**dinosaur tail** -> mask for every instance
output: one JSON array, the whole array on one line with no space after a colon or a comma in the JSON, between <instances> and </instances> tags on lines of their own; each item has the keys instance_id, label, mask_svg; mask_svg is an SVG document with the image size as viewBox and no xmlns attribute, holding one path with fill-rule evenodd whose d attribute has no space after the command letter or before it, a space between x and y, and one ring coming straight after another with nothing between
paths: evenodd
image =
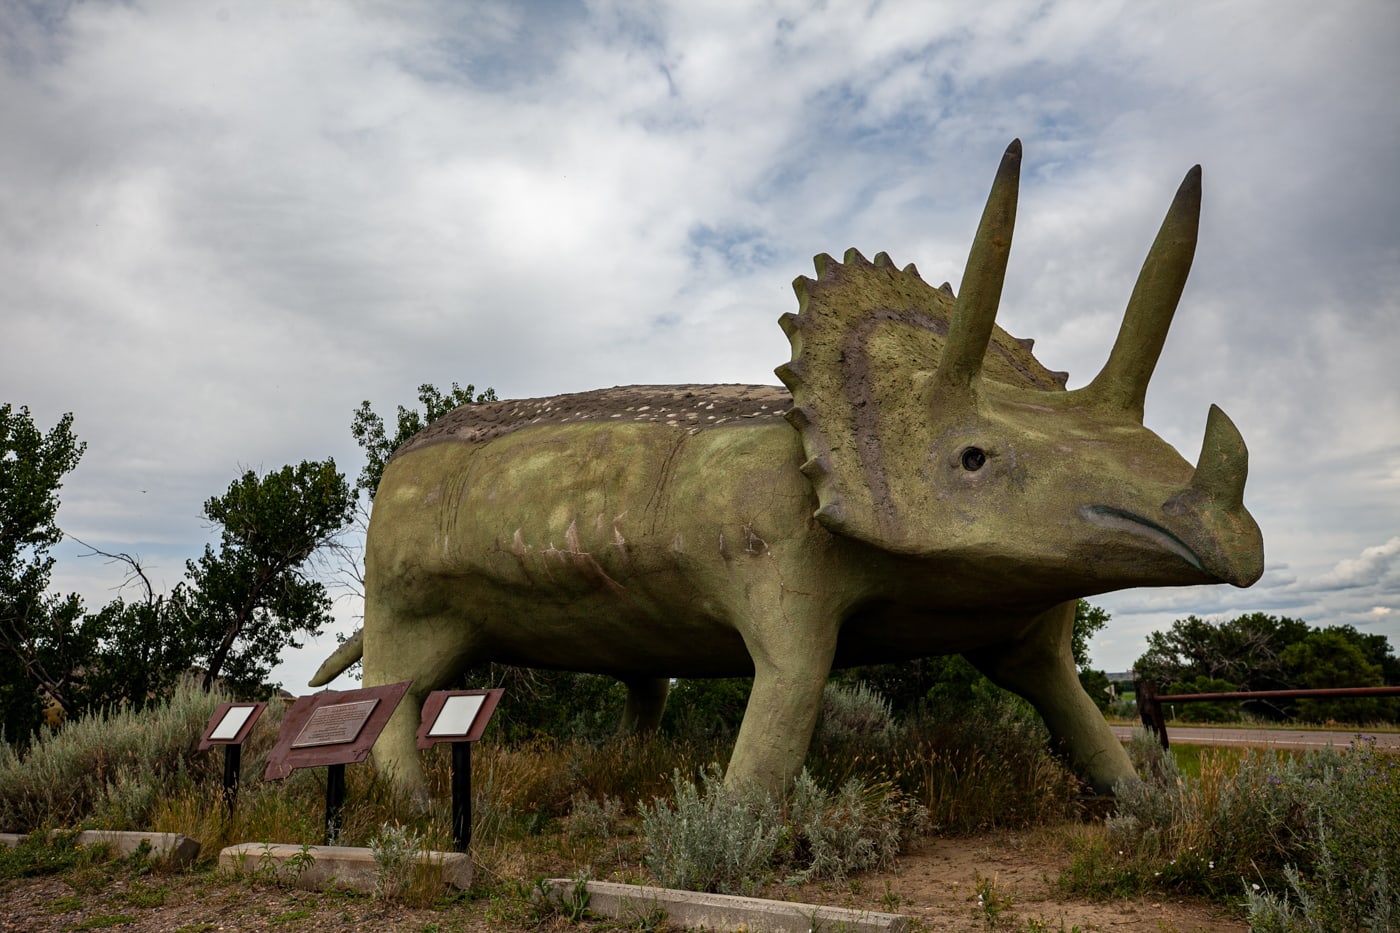
<instances>
[{"instance_id":1,"label":"dinosaur tail","mask_svg":"<svg viewBox=\"0 0 1400 933\"><path fill-rule=\"evenodd\" d=\"M359 629L337 649L321 666L309 682L309 686L316 687L324 686L363 657L363 629Z\"/></svg>"}]
</instances>

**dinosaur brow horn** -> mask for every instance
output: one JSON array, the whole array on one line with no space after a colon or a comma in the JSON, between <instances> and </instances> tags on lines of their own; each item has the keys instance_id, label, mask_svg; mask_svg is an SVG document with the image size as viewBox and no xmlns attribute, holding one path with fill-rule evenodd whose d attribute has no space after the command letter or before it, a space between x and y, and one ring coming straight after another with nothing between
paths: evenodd
<instances>
[{"instance_id":1,"label":"dinosaur brow horn","mask_svg":"<svg viewBox=\"0 0 1400 933\"><path fill-rule=\"evenodd\" d=\"M992 334L1003 285L1014 227L1022 152L1021 142L1016 138L1006 149L995 178L972 247L952 316L947 340L937 372L938 382L945 386L965 389L971 386L981 371L983 358Z\"/></svg>"},{"instance_id":2,"label":"dinosaur brow horn","mask_svg":"<svg viewBox=\"0 0 1400 933\"><path fill-rule=\"evenodd\" d=\"M1188 276L1196 247L1199 223L1201 195L1201 168L1197 164L1186 174L1145 261L1129 301L1112 351L1102 370L1083 391L1095 402L1132 413L1142 422L1146 391Z\"/></svg>"}]
</instances>

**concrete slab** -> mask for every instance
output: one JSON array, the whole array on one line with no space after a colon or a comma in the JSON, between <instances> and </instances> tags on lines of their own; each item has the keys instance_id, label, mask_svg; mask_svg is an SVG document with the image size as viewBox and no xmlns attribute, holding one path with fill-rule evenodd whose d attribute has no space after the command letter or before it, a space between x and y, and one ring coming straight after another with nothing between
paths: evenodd
<instances>
[{"instance_id":1,"label":"concrete slab","mask_svg":"<svg viewBox=\"0 0 1400 933\"><path fill-rule=\"evenodd\" d=\"M182 867L189 865L196 859L201 847L200 843L181 834L132 831L87 830L76 833L75 844L82 846L105 844L110 845L113 853L122 857L130 856L139 850L143 842L150 844L151 856L156 859L165 859L175 866ZM0 834L0 843L16 847L27 837L19 834Z\"/></svg>"},{"instance_id":2,"label":"concrete slab","mask_svg":"<svg viewBox=\"0 0 1400 933\"><path fill-rule=\"evenodd\" d=\"M364 847L328 846L302 846L285 844L245 843L222 849L218 866L223 870L243 875L267 874L281 883L311 890L320 890L327 886L346 888L364 893L373 893L377 869L372 850ZM471 886L473 868L469 853L426 851L418 854L417 863L429 871L438 873L442 883L463 890Z\"/></svg>"},{"instance_id":3,"label":"concrete slab","mask_svg":"<svg viewBox=\"0 0 1400 933\"><path fill-rule=\"evenodd\" d=\"M903 933L909 928L909 919L903 915L662 888L589 881L585 884L589 895L588 909L597 915L614 918L624 923L642 919L661 911L669 923L685 927L719 931L744 930L753 933L811 933L817 931L852 933ZM572 896L577 883L570 879L550 879L547 883L556 896L566 899Z\"/></svg>"}]
</instances>

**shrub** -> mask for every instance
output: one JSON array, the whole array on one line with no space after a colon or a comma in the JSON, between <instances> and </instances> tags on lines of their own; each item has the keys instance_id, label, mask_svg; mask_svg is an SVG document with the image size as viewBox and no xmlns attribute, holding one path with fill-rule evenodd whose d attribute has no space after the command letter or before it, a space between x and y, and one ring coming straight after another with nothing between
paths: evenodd
<instances>
[{"instance_id":1,"label":"shrub","mask_svg":"<svg viewBox=\"0 0 1400 933\"><path fill-rule=\"evenodd\" d=\"M1106 822L1106 846L1083 845L1062 882L1071 889L1089 893L1110 888L1125 894L1151 886L1234 900L1243 884L1255 930L1392 929L1390 917L1400 919L1400 895L1392 881L1400 875L1400 760L1376 752L1372 743L1355 743L1346 751L1325 750L1298 756L1246 749L1233 767L1229 755L1213 752L1202 755L1200 778L1184 778L1148 739L1134 742L1134 752L1148 756L1138 767L1145 781L1119 783L1117 813Z\"/></svg>"},{"instance_id":2,"label":"shrub","mask_svg":"<svg viewBox=\"0 0 1400 933\"><path fill-rule=\"evenodd\" d=\"M1283 884L1259 885L1254 881L1245 885L1252 930L1316 931L1348 929L1391 930L1400 927L1400 761L1392 754L1377 753L1373 740L1354 742L1349 752L1313 773L1307 786L1306 832L1294 834L1291 853L1298 857L1283 868Z\"/></svg>"},{"instance_id":3,"label":"shrub","mask_svg":"<svg viewBox=\"0 0 1400 933\"><path fill-rule=\"evenodd\" d=\"M830 681L824 689L820 714L814 737L816 742L835 749L849 748L856 745L883 747L894 738L897 732L889 703L878 693L861 681L849 687Z\"/></svg>"},{"instance_id":4,"label":"shrub","mask_svg":"<svg viewBox=\"0 0 1400 933\"><path fill-rule=\"evenodd\" d=\"M622 804L618 799L606 796L600 800L596 800L586 793L578 793L572 798L570 817L567 827L568 836L579 838L603 838L614 834L619 827L622 816Z\"/></svg>"},{"instance_id":5,"label":"shrub","mask_svg":"<svg viewBox=\"0 0 1400 933\"><path fill-rule=\"evenodd\" d=\"M682 778L679 770L673 771L673 799L669 802L657 797L651 805L641 804L640 812L646 847L645 864L662 886L707 892L748 893L767 881L780 844L782 826L777 804L762 792L726 788L719 765L713 765L702 773L700 785Z\"/></svg>"},{"instance_id":6,"label":"shrub","mask_svg":"<svg viewBox=\"0 0 1400 933\"><path fill-rule=\"evenodd\" d=\"M658 799L641 807L647 866L663 886L724 893L748 893L775 877L794 884L826 879L843 880L849 873L890 866L904 841L926 825L927 812L891 785L868 785L853 777L834 793L823 788L804 770L795 783L785 812L763 792L725 788L717 764L702 772L700 786L673 773L673 801Z\"/></svg>"},{"instance_id":7,"label":"shrub","mask_svg":"<svg viewBox=\"0 0 1400 933\"><path fill-rule=\"evenodd\" d=\"M795 783L790 801L787 819L793 841L788 861L796 871L787 878L789 884L821 879L844 880L849 873L884 868L892 865L903 843L926 826L927 810L888 784L869 786L852 777L835 794L823 790L805 770Z\"/></svg>"},{"instance_id":8,"label":"shrub","mask_svg":"<svg viewBox=\"0 0 1400 933\"><path fill-rule=\"evenodd\" d=\"M85 715L53 732L41 732L22 754L0 742L0 829L27 833L41 827L85 824L108 829L142 828L160 798L191 782L221 774L221 762L213 755L196 753L196 743L218 703L230 698L202 691L192 682L185 682L167 700L138 712L126 707Z\"/></svg>"},{"instance_id":9,"label":"shrub","mask_svg":"<svg viewBox=\"0 0 1400 933\"><path fill-rule=\"evenodd\" d=\"M424 840L414 829L395 823L387 823L382 825L378 834L371 840L369 845L376 867L374 886L374 896L378 899L391 902L397 901L412 883L419 856L424 850Z\"/></svg>"}]
</instances>

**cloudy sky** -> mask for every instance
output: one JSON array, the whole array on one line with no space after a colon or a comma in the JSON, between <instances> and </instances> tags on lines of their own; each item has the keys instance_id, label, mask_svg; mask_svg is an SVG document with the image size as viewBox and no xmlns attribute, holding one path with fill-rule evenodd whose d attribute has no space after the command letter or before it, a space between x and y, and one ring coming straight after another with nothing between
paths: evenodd
<instances>
[{"instance_id":1,"label":"cloudy sky","mask_svg":"<svg viewBox=\"0 0 1400 933\"><path fill-rule=\"evenodd\" d=\"M1140 590L1100 598L1115 620L1092 646L1096 665L1127 670L1150 632L1190 613L1223 618L1254 609L1400 637L1400 5L1374 2L672 2L238 2L9 0L0 12L0 398L30 408L44 429L70 410L88 452L61 492L63 530L105 550L137 553L160 585L172 587L211 536L200 507L241 472L331 456L352 479L362 464L348 425L362 399L389 415L423 383L491 385L501 397L529 397L629 383L776 382L771 370L790 355L776 318L797 306L789 285L818 252L882 251L956 287L997 158L1013 137L1026 146L1018 226L999 322L1016 336L1036 338L1038 358L1083 385L1104 361L1138 268L1183 173L1203 164L1204 207L1197 261L1147 400L1147 423L1194 462L1211 401L1230 413L1252 450L1247 502L1266 535L1267 572L1255 587ZM119 569L64 545L53 584L101 606L122 580ZM277 676L297 691L333 642L329 636L289 656ZM337 608L349 630L359 609L347 598Z\"/></svg>"}]
</instances>

